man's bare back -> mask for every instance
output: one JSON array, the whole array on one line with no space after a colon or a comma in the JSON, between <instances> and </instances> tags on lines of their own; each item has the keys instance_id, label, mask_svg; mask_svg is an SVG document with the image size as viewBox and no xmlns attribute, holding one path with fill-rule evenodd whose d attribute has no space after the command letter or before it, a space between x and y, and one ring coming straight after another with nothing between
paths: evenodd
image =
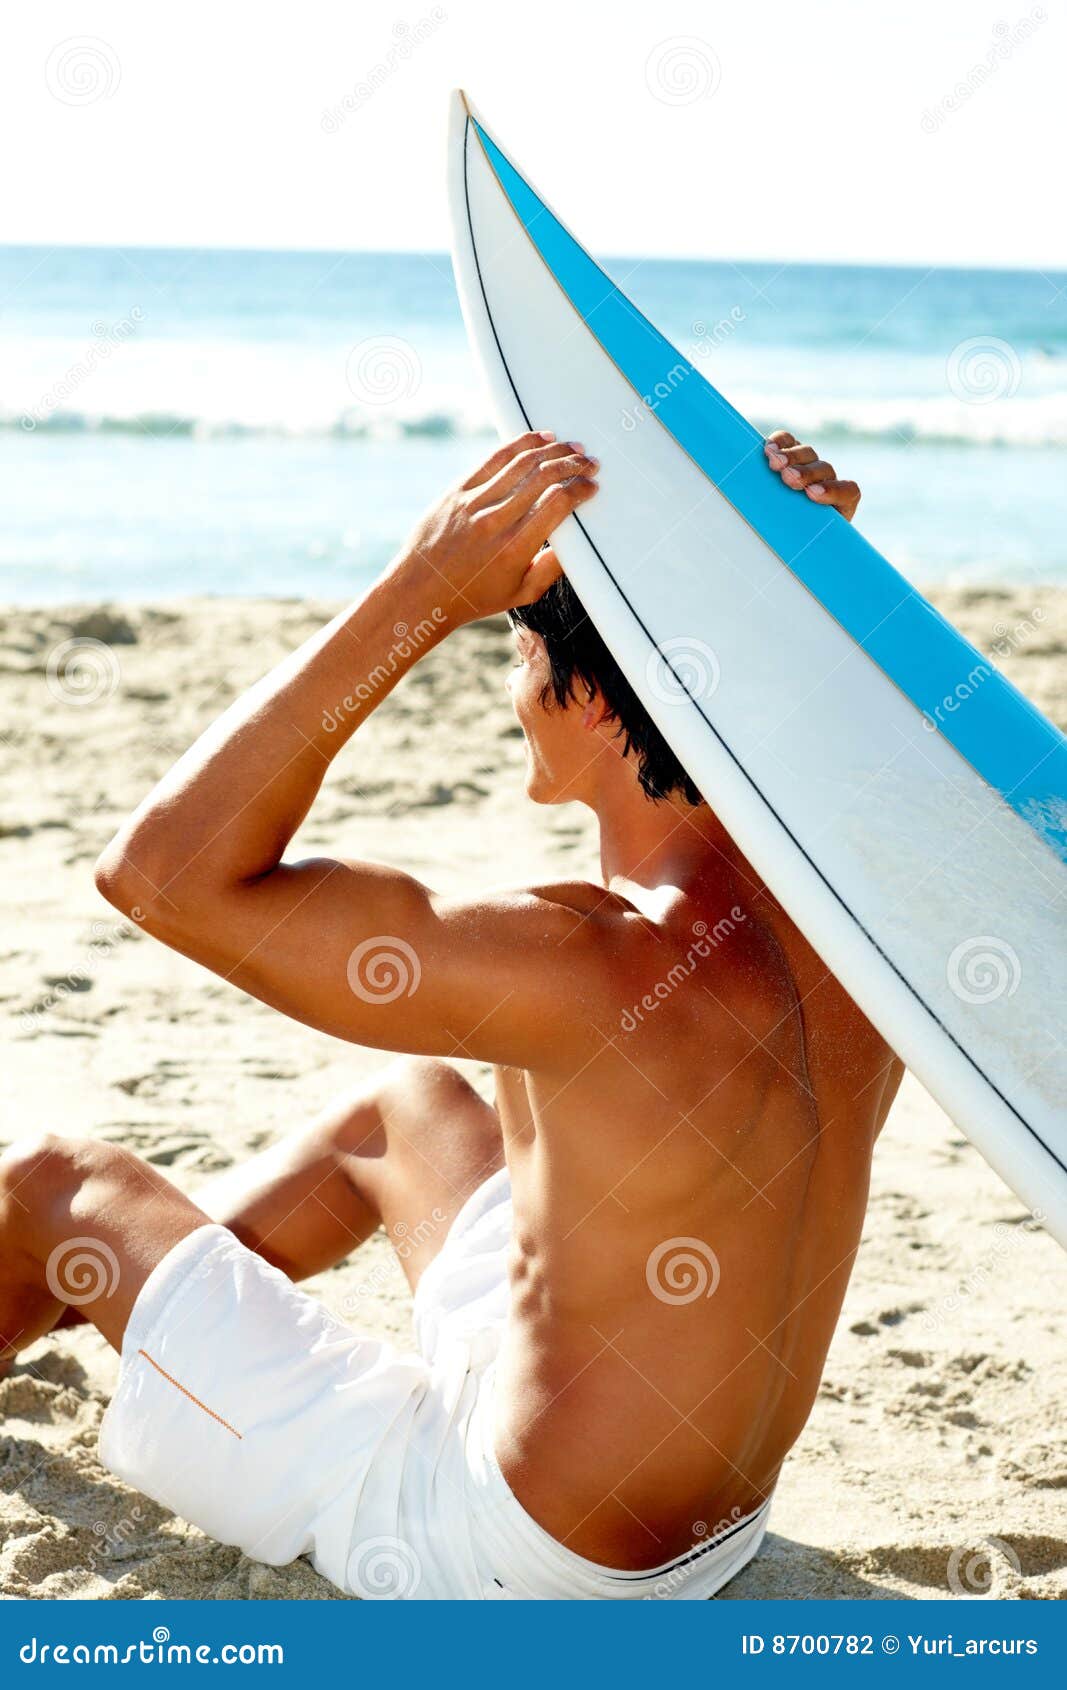
<instances>
[{"instance_id":1,"label":"man's bare back","mask_svg":"<svg viewBox=\"0 0 1067 1690\"><path fill-rule=\"evenodd\" d=\"M675 886L628 885L608 899L591 887L559 887L556 895L600 923L616 948L619 1028L577 1073L498 1071L496 1092L515 1198L511 1321L501 1366L496 1454L513 1490L545 1528L588 1558L625 1569L658 1565L765 1500L811 1409L861 1233L873 1145L900 1081L901 1066L750 870L711 848ZM654 996L673 970L676 984Z\"/></svg>"},{"instance_id":2,"label":"man's bare back","mask_svg":"<svg viewBox=\"0 0 1067 1690\"><path fill-rule=\"evenodd\" d=\"M473 1057L496 1066L496 1113L439 1061L384 1086L250 1164L243 1188L191 1203L154 1170L103 1147L52 1140L0 1162L0 1363L66 1315L47 1267L77 1215L118 1264L117 1285L79 1304L117 1347L153 1267L213 1218L296 1280L341 1260L381 1223L397 1237L429 1210L449 1219L505 1154L514 1195L510 1313L496 1370L495 1455L512 1493L557 1542L605 1568L656 1568L765 1500L811 1408L861 1232L872 1148L899 1082L901 1066L793 925L646 722L620 719L615 679L561 681L559 652L534 624L561 572L547 536L595 490L596 465L580 447L532 433L502 448L427 516L402 556L368 593L230 709L147 799L99 861L98 887L145 929L281 1011L344 1040L430 1058ZM507 683L527 748L526 790L537 803L585 802L599 822L602 880L448 899L389 866L331 859L283 860L332 760L420 654L466 622L515 606L517 663ZM767 444L771 467L795 487L851 516L859 491L781 432ZM359 969L378 946L409 959L409 990L367 991ZM404 1265L414 1286L444 1238L422 1230ZM420 641L396 638L400 625L426 631Z\"/></svg>"}]
</instances>

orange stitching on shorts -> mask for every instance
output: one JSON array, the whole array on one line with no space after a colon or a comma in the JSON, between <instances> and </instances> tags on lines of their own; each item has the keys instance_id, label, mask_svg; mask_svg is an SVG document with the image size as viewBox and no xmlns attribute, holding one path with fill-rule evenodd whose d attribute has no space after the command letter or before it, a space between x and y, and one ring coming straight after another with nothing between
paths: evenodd
<instances>
[{"instance_id":1,"label":"orange stitching on shorts","mask_svg":"<svg viewBox=\"0 0 1067 1690\"><path fill-rule=\"evenodd\" d=\"M219 1415L209 1408L156 1362L143 1348L137 1351L158 1373L172 1384L193 1403L235 1436L239 1439L243 1439L243 1435Z\"/></svg>"}]
</instances>

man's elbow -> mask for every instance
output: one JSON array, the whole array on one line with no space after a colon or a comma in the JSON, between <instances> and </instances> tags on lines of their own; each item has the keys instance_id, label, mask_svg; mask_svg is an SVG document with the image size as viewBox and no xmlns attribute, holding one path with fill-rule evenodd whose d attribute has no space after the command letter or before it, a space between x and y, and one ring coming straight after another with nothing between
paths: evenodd
<instances>
[{"instance_id":1,"label":"man's elbow","mask_svg":"<svg viewBox=\"0 0 1067 1690\"><path fill-rule=\"evenodd\" d=\"M94 869L95 887L108 902L147 931L163 938L163 929L169 925L167 914L175 909L175 898L166 891L180 876L181 865L173 860L170 850L159 851L151 830L136 816L122 826L97 859Z\"/></svg>"},{"instance_id":2,"label":"man's elbow","mask_svg":"<svg viewBox=\"0 0 1067 1690\"><path fill-rule=\"evenodd\" d=\"M189 874L189 859L196 856L156 791L124 821L98 858L94 870L95 887L111 905L154 931L154 922L174 907L174 899L166 890L181 881L183 894L200 891L191 881L200 879L199 866Z\"/></svg>"},{"instance_id":3,"label":"man's elbow","mask_svg":"<svg viewBox=\"0 0 1067 1690\"><path fill-rule=\"evenodd\" d=\"M94 881L96 888L107 901L124 914L139 921L144 919L147 896L152 887L136 869L120 834L110 841L98 858L94 867Z\"/></svg>"},{"instance_id":4,"label":"man's elbow","mask_svg":"<svg viewBox=\"0 0 1067 1690\"><path fill-rule=\"evenodd\" d=\"M94 883L103 898L153 938L197 957L205 940L214 937L224 916L228 889L222 889L194 862L180 860L169 846L155 849L156 841L134 823L123 827L101 853L94 866Z\"/></svg>"}]
</instances>

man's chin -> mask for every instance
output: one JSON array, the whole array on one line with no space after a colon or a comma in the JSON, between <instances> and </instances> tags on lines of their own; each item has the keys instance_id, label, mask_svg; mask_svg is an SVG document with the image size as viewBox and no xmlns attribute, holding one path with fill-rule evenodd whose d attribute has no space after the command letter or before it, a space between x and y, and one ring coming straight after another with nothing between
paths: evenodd
<instances>
[{"instance_id":1,"label":"man's chin","mask_svg":"<svg viewBox=\"0 0 1067 1690\"><path fill-rule=\"evenodd\" d=\"M532 802L543 805L553 803L557 801L556 795L551 783L547 780L542 772L535 769L528 769L525 784L526 795Z\"/></svg>"},{"instance_id":2,"label":"man's chin","mask_svg":"<svg viewBox=\"0 0 1067 1690\"><path fill-rule=\"evenodd\" d=\"M576 795L573 791L560 789L543 781L538 782L528 781L526 788L527 796L535 803L542 806L561 806L575 801Z\"/></svg>"}]
</instances>

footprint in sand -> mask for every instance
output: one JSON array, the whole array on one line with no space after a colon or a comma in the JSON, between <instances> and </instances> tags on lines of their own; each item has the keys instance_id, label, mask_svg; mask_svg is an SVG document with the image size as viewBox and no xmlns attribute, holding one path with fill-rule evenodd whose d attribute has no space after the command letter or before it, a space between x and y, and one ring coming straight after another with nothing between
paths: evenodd
<instances>
[{"instance_id":1,"label":"footprint in sand","mask_svg":"<svg viewBox=\"0 0 1067 1690\"><path fill-rule=\"evenodd\" d=\"M878 1314L874 1319L862 1319L850 1325L849 1331L859 1336L874 1336L899 1325L912 1315L923 1313L927 1305L920 1302L913 1302L901 1307L895 1306Z\"/></svg>"}]
</instances>

